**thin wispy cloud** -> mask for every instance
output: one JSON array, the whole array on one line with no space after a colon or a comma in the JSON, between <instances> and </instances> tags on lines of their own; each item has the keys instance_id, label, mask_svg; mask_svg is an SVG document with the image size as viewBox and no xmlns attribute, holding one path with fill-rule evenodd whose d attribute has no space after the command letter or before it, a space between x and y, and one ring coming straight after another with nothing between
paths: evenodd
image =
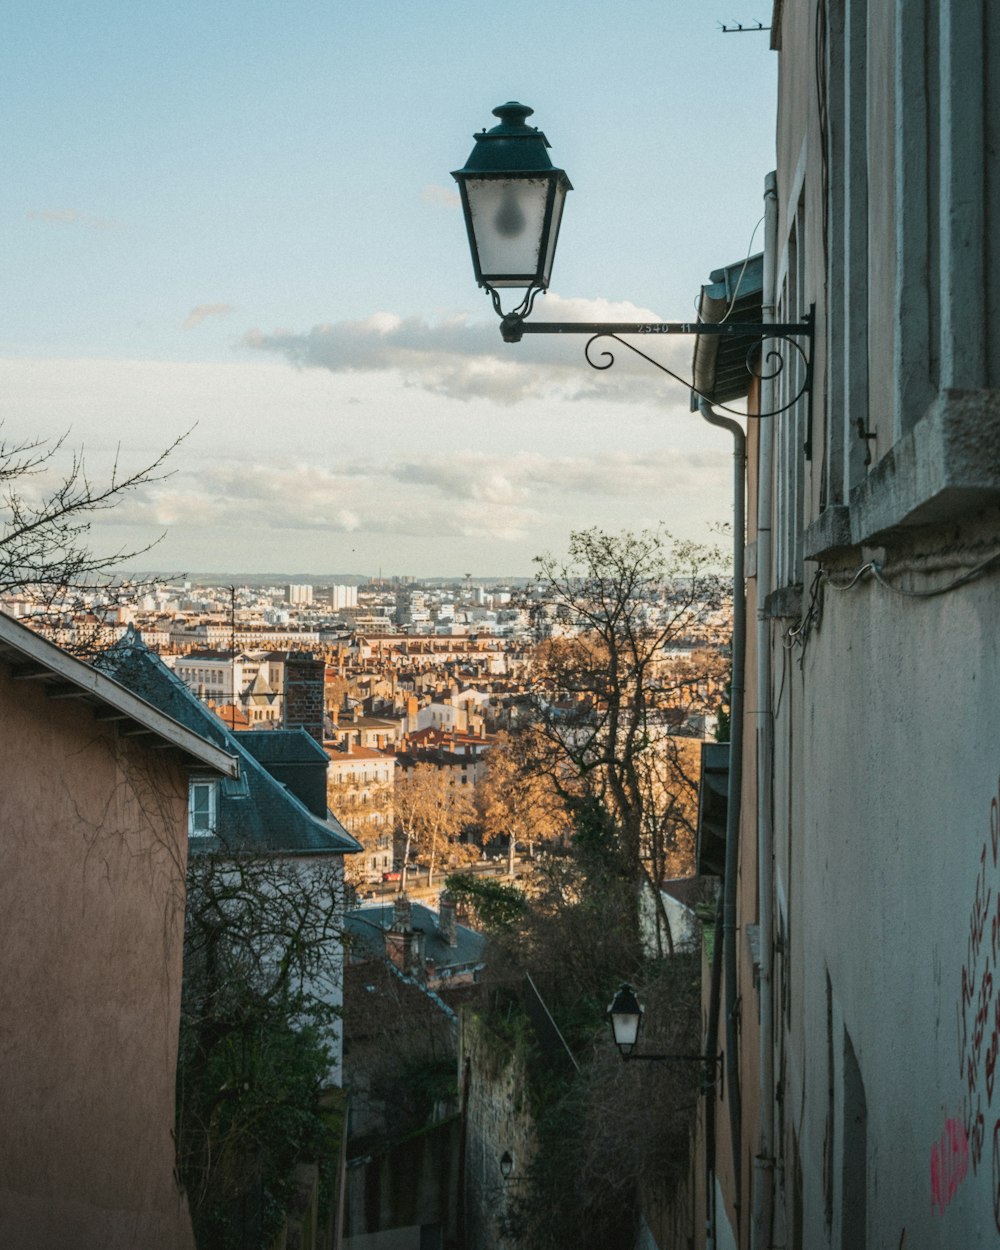
<instances>
[{"instance_id":1,"label":"thin wispy cloud","mask_svg":"<svg viewBox=\"0 0 1000 1250\"><path fill-rule=\"evenodd\" d=\"M529 336L516 345L502 343L497 323L487 323L464 314L435 323L382 311L362 320L319 325L306 332L252 330L245 335L243 344L255 351L280 355L299 368L320 368L335 372L396 371L407 384L456 400L486 399L507 406L532 398L599 399L606 401L634 399L638 390L649 396L659 385L659 380L631 375L627 366L616 374L603 370L588 371L581 357L586 339L563 335ZM550 295L536 307L535 320L644 322L657 320L656 313L627 304L600 300L572 300ZM680 340L659 341L656 346L660 358L683 377L690 372L691 345ZM611 345L618 363L627 364L628 348ZM605 364L608 357L591 356Z\"/></svg>"},{"instance_id":2,"label":"thin wispy cloud","mask_svg":"<svg viewBox=\"0 0 1000 1250\"><path fill-rule=\"evenodd\" d=\"M44 209L42 210L30 210L25 214L28 220L40 221L52 224L72 224L81 221L81 215L77 209Z\"/></svg>"},{"instance_id":3,"label":"thin wispy cloud","mask_svg":"<svg viewBox=\"0 0 1000 1250\"><path fill-rule=\"evenodd\" d=\"M182 324L182 330L187 331L196 327L209 317L224 317L235 311L232 305L221 303L199 305L192 309Z\"/></svg>"},{"instance_id":4,"label":"thin wispy cloud","mask_svg":"<svg viewBox=\"0 0 1000 1250\"><path fill-rule=\"evenodd\" d=\"M421 193L421 201L427 204L450 208L460 208L460 196L454 189L438 185L429 185L424 187Z\"/></svg>"},{"instance_id":5,"label":"thin wispy cloud","mask_svg":"<svg viewBox=\"0 0 1000 1250\"><path fill-rule=\"evenodd\" d=\"M74 208L29 209L25 215L27 220L53 225L75 225L97 230L117 230L125 228L123 223L113 218L96 217L87 215Z\"/></svg>"},{"instance_id":6,"label":"thin wispy cloud","mask_svg":"<svg viewBox=\"0 0 1000 1250\"><path fill-rule=\"evenodd\" d=\"M543 520L549 510L586 498L628 499L638 493L660 496L708 493L726 482L728 454L666 450L649 455L627 452L573 456L545 456L537 453L489 454L461 452L443 456L388 457L385 461L358 458L327 466L296 462L262 465L247 461L199 464L145 490L121 507L117 520L134 524L239 527L276 531L319 531L436 537L488 538L503 542L523 541Z\"/></svg>"}]
</instances>

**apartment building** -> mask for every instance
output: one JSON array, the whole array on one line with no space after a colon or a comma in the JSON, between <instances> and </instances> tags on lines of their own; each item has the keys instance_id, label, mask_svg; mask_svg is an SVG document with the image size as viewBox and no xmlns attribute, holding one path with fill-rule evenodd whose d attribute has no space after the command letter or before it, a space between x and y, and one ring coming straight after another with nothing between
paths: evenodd
<instances>
[{"instance_id":1,"label":"apartment building","mask_svg":"<svg viewBox=\"0 0 1000 1250\"><path fill-rule=\"evenodd\" d=\"M749 421L748 633L746 695L736 843L726 848L728 920L719 1035L708 1042L728 1058L725 1084L708 1106L704 1241L720 1249L995 1246L1000 1238L1000 1104L993 1106L1000 1039L1000 792L1000 285L1000 172L996 143L1000 101L1000 7L977 0L778 0L770 35L780 63L776 176L767 183L767 238L758 294L763 319L791 323L816 308L810 373L796 360L750 400L776 416Z\"/></svg>"}]
</instances>

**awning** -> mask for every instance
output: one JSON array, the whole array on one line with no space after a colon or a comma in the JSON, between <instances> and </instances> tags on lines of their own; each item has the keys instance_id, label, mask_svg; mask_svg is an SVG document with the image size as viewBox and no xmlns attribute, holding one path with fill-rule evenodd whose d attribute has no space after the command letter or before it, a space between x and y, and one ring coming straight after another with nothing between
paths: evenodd
<instances>
[{"instance_id":1,"label":"awning","mask_svg":"<svg viewBox=\"0 0 1000 1250\"><path fill-rule=\"evenodd\" d=\"M694 389L713 403L725 403L747 396L753 376L747 368L748 351L757 352L759 343L752 339L711 335L696 337L693 362ZM712 272L710 283L702 286L698 302L699 320L710 323L735 322L761 323L762 319L763 252ZM692 410L697 408L697 396L692 393Z\"/></svg>"}]
</instances>

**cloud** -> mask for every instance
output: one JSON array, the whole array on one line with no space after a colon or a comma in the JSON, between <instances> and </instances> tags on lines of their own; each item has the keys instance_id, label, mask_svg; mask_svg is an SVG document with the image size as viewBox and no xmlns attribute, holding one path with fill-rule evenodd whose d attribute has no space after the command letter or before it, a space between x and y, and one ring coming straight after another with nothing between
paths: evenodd
<instances>
[{"instance_id":1,"label":"cloud","mask_svg":"<svg viewBox=\"0 0 1000 1250\"><path fill-rule=\"evenodd\" d=\"M181 328L186 331L194 328L207 318L217 316L226 316L235 310L232 305L219 303L199 305L192 309L183 323Z\"/></svg>"},{"instance_id":2,"label":"cloud","mask_svg":"<svg viewBox=\"0 0 1000 1250\"><path fill-rule=\"evenodd\" d=\"M41 221L54 224L71 224L81 221L81 215L77 209L46 209L44 210L29 210L26 214L27 219Z\"/></svg>"},{"instance_id":3,"label":"cloud","mask_svg":"<svg viewBox=\"0 0 1000 1250\"><path fill-rule=\"evenodd\" d=\"M26 213L26 219L57 225L79 225L98 230L116 230L124 228L123 223L112 218L90 217L73 208L30 209Z\"/></svg>"},{"instance_id":4,"label":"cloud","mask_svg":"<svg viewBox=\"0 0 1000 1250\"><path fill-rule=\"evenodd\" d=\"M654 373L637 373L627 365L633 352L604 338L592 347L589 358L602 367L590 372L581 358L587 339L582 335L528 335L517 345L502 343L496 323L483 323L463 314L431 324L418 317L405 318L382 311L364 319L315 326L307 332L250 330L244 337L244 345L255 351L280 355L299 368L322 368L334 372L397 371L407 384L446 397L466 400L484 398L506 406L531 398L634 400L638 394L662 393L662 379ZM659 320L655 313L624 302L572 299L549 295L536 306L533 321L646 323ZM690 375L691 340L676 338L642 345L682 378ZM621 367L613 376L605 367L612 357Z\"/></svg>"},{"instance_id":5,"label":"cloud","mask_svg":"<svg viewBox=\"0 0 1000 1250\"><path fill-rule=\"evenodd\" d=\"M431 539L457 538L517 542L534 532L552 510L600 499L629 500L638 495L661 497L708 494L727 481L728 454L666 450L649 454L617 452L575 456L546 456L538 453L488 454L466 451L446 455L388 457L384 462L361 457L331 466L289 461L260 465L251 461L212 462L185 468L166 481L151 486L120 505L115 520L121 524L229 528L245 531L356 533Z\"/></svg>"},{"instance_id":6,"label":"cloud","mask_svg":"<svg viewBox=\"0 0 1000 1250\"><path fill-rule=\"evenodd\" d=\"M728 456L723 452L683 452L669 449L651 452L603 452L580 456L546 456L535 453L499 455L465 452L450 456L446 462L431 458L399 460L386 466L387 473L398 483L429 486L447 497L501 503L558 495L626 497L641 493L696 491L713 485L726 470Z\"/></svg>"},{"instance_id":7,"label":"cloud","mask_svg":"<svg viewBox=\"0 0 1000 1250\"><path fill-rule=\"evenodd\" d=\"M424 187L421 193L421 201L427 204L449 208L459 208L461 201L458 192L451 188L435 185L429 185Z\"/></svg>"}]
</instances>

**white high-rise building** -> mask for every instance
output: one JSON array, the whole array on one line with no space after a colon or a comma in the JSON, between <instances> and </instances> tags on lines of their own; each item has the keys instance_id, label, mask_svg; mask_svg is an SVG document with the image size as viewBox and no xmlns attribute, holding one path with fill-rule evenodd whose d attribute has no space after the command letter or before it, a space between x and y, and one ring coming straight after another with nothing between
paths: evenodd
<instances>
[{"instance_id":1,"label":"white high-rise building","mask_svg":"<svg viewBox=\"0 0 1000 1250\"><path fill-rule=\"evenodd\" d=\"M288 584L286 591L286 596L287 602L291 605L307 605L313 603L313 589L312 585L304 584Z\"/></svg>"},{"instance_id":2,"label":"white high-rise building","mask_svg":"<svg viewBox=\"0 0 1000 1250\"><path fill-rule=\"evenodd\" d=\"M358 594L356 586L340 585L332 585L331 590L331 604L334 610L352 609L358 607Z\"/></svg>"}]
</instances>

